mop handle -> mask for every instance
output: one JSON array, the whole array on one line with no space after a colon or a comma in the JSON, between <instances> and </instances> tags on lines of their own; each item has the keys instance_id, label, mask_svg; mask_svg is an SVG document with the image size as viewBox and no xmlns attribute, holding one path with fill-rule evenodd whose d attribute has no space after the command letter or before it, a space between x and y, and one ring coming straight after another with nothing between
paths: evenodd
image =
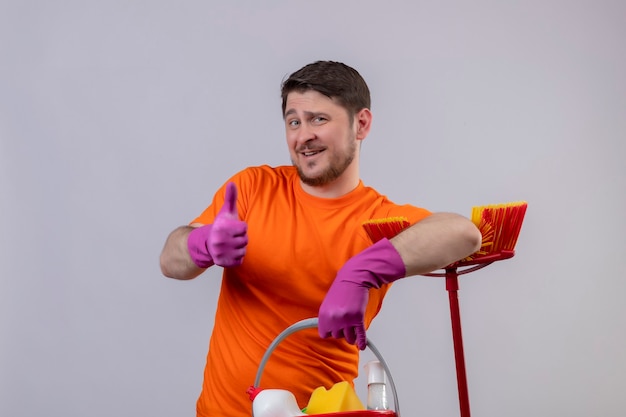
<instances>
[{"instance_id":1,"label":"mop handle","mask_svg":"<svg viewBox=\"0 0 626 417\"><path fill-rule=\"evenodd\" d=\"M302 320L293 324L281 332L272 342L269 346L261 359L254 383L255 388L259 387L262 374L266 364L274 349L288 336L297 331L312 328L316 328L318 325L318 319L317 317ZM367 346L380 362L384 369L387 376L392 393L395 409L396 417L400 417L400 411L396 388L391 373L387 364L378 350L368 337L367 342Z\"/></svg>"}]
</instances>

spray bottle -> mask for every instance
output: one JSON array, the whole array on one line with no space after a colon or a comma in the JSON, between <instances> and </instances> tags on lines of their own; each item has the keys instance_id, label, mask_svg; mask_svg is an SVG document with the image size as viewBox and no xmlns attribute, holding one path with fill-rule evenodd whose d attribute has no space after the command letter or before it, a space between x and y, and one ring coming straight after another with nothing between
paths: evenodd
<instances>
[{"instance_id":1,"label":"spray bottle","mask_svg":"<svg viewBox=\"0 0 626 417\"><path fill-rule=\"evenodd\" d=\"M385 372L383 367L380 362L376 360L371 360L364 367L367 373L368 388L367 399L367 410L388 410L388 405L385 378Z\"/></svg>"}]
</instances>

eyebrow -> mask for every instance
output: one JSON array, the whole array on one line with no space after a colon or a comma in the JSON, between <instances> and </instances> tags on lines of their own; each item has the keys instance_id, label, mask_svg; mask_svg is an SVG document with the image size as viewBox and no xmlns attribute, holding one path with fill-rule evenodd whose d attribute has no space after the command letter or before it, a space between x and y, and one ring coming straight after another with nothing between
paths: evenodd
<instances>
[{"instance_id":1,"label":"eyebrow","mask_svg":"<svg viewBox=\"0 0 626 417\"><path fill-rule=\"evenodd\" d=\"M303 111L305 117L311 117L320 115L324 115L327 113L321 112L315 112L307 111ZM292 108L292 109L287 110L284 115L284 119L285 118L290 115L295 114L297 113L295 109Z\"/></svg>"}]
</instances>

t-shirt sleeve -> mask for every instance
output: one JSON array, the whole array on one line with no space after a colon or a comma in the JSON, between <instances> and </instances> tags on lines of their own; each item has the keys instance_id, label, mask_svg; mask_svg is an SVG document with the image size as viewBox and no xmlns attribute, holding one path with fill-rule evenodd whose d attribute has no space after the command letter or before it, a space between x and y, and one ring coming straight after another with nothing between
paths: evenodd
<instances>
[{"instance_id":1,"label":"t-shirt sleeve","mask_svg":"<svg viewBox=\"0 0 626 417\"><path fill-rule=\"evenodd\" d=\"M389 217L406 217L411 225L416 223L433 214L427 209L406 204L408 205L401 205L393 207L390 211Z\"/></svg>"}]
</instances>

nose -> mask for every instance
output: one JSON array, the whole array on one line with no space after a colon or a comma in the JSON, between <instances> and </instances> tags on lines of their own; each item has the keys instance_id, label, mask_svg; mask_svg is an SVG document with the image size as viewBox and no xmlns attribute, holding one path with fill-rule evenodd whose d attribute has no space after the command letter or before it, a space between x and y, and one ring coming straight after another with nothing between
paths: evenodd
<instances>
[{"instance_id":1,"label":"nose","mask_svg":"<svg viewBox=\"0 0 626 417\"><path fill-rule=\"evenodd\" d=\"M305 123L302 123L294 133L294 138L297 146L300 146L310 141L315 139L316 137L314 129L309 126Z\"/></svg>"}]
</instances>

